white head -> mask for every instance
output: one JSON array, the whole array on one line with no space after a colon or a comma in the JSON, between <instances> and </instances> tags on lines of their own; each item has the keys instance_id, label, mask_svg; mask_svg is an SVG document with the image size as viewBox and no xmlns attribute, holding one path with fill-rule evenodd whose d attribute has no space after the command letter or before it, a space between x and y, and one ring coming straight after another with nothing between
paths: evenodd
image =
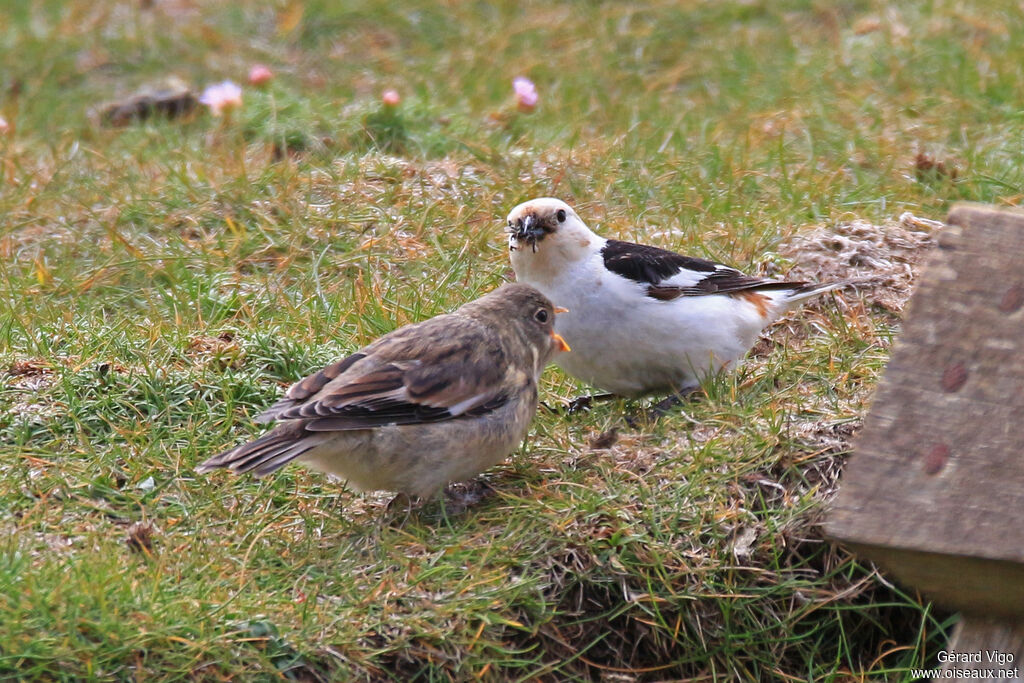
<instances>
[{"instance_id":1,"label":"white head","mask_svg":"<svg viewBox=\"0 0 1024 683\"><path fill-rule=\"evenodd\" d=\"M528 282L549 281L558 277L568 266L588 258L603 246L605 240L592 232L569 205L555 198L537 198L519 204L508 214L507 227L511 263L519 280Z\"/></svg>"}]
</instances>

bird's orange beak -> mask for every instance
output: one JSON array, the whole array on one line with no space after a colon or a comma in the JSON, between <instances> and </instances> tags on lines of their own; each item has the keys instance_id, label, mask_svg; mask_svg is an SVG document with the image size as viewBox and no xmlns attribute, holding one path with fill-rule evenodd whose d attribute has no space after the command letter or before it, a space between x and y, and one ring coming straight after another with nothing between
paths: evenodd
<instances>
[{"instance_id":1,"label":"bird's orange beak","mask_svg":"<svg viewBox=\"0 0 1024 683\"><path fill-rule=\"evenodd\" d=\"M571 350L570 346L566 342L562 336L552 331L551 333L551 337L555 342L558 349L563 352L567 352Z\"/></svg>"},{"instance_id":2,"label":"bird's orange beak","mask_svg":"<svg viewBox=\"0 0 1024 683\"><path fill-rule=\"evenodd\" d=\"M555 306L554 311L556 314L565 313L569 312L569 309L562 307L556 307Z\"/></svg>"}]
</instances>

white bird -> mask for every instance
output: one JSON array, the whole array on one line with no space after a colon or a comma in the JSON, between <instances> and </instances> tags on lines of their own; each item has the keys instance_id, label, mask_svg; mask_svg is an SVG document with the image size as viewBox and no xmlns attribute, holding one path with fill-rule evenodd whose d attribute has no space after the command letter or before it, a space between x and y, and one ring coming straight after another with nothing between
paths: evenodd
<instances>
[{"instance_id":1,"label":"white bird","mask_svg":"<svg viewBox=\"0 0 1024 683\"><path fill-rule=\"evenodd\" d=\"M604 238L592 232L569 205L555 198L537 198L518 205L507 216L510 258L517 280L531 285L570 311L556 319L556 330L574 350L553 360L570 375L603 390L628 397L656 393L680 395L695 389L703 378L743 358L765 327L802 301L847 283L812 284L770 280L748 275L724 265L651 246Z\"/></svg>"}]
</instances>

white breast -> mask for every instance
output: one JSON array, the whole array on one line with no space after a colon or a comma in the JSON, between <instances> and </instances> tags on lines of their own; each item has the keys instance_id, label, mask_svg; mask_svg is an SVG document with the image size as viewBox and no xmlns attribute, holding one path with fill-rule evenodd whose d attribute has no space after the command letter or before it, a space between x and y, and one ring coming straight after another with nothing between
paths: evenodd
<instances>
[{"instance_id":1,"label":"white breast","mask_svg":"<svg viewBox=\"0 0 1024 683\"><path fill-rule=\"evenodd\" d=\"M696 386L700 378L741 357L754 342L764 322L752 305L740 299L725 295L682 297L669 301L662 301L646 296L646 286L608 271L598 251L589 258L564 268L559 277L530 277L538 273L533 269L516 269L519 279L537 287L557 306L568 308L570 312L557 315L556 330L564 336L573 351L556 356L555 362L569 374L603 390L627 396L686 389Z\"/></svg>"}]
</instances>

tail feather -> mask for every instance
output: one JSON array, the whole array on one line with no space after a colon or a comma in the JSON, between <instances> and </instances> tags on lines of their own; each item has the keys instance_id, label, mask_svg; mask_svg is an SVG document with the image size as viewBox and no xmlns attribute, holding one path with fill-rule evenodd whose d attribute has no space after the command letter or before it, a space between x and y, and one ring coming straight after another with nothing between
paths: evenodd
<instances>
[{"instance_id":1,"label":"tail feather","mask_svg":"<svg viewBox=\"0 0 1024 683\"><path fill-rule=\"evenodd\" d=\"M264 458L254 465L254 475L258 477L263 477L276 471L291 461L312 449L318 442L314 439L308 438L300 442L292 445L291 447Z\"/></svg>"},{"instance_id":2,"label":"tail feather","mask_svg":"<svg viewBox=\"0 0 1024 683\"><path fill-rule=\"evenodd\" d=\"M263 476L271 473L318 445L322 439L314 435L306 433L301 424L290 424L286 423L257 439L215 455L197 466L197 472L204 473L220 468L226 468L238 474L255 470L256 476Z\"/></svg>"},{"instance_id":3,"label":"tail feather","mask_svg":"<svg viewBox=\"0 0 1024 683\"><path fill-rule=\"evenodd\" d=\"M250 449L249 446L258 444L258 441L238 447L239 452L235 454L228 466L231 470L237 473L247 472L260 467L270 459L274 459L281 453L290 449L294 442L283 439L273 439L259 445L259 447Z\"/></svg>"},{"instance_id":4,"label":"tail feather","mask_svg":"<svg viewBox=\"0 0 1024 683\"><path fill-rule=\"evenodd\" d=\"M842 280L825 283L808 283L798 282L770 283L774 285L779 284L789 285L785 288L777 287L759 287L751 292L746 293L745 298L756 306L759 313L767 321L776 319L788 311L794 309L799 303L818 295L857 284L856 280Z\"/></svg>"},{"instance_id":5,"label":"tail feather","mask_svg":"<svg viewBox=\"0 0 1024 683\"><path fill-rule=\"evenodd\" d=\"M842 280L829 283L812 283L804 284L796 288L789 292L785 299L786 305L791 305L826 292L844 288L853 283L847 280Z\"/></svg>"}]
</instances>

